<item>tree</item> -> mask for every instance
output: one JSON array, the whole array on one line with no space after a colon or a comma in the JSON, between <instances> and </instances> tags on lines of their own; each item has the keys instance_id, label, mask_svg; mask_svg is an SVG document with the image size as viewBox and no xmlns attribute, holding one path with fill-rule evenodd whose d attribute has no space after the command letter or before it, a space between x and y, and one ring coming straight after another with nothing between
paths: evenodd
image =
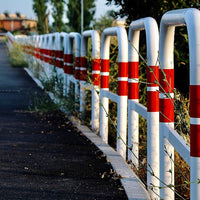
<instances>
[{"instance_id":1,"label":"tree","mask_svg":"<svg viewBox=\"0 0 200 200\"><path fill-rule=\"evenodd\" d=\"M114 12L115 16L127 17L127 23L132 23L130 22L141 18L150 16L156 19L157 23L159 24L162 16L166 12L170 10L188 8L192 7L200 9L199 0L163 0L165 1L159 0L133 0L119 0L107 0L107 5L113 3L118 6L121 6L121 10ZM175 71L175 75L179 74L175 80L175 87L179 89L184 95L188 96L189 89L188 85L189 85L189 56L188 43L187 32L186 28L180 27L182 28L176 27L175 38L174 58L175 66ZM178 80L179 77L185 77L185 82ZM145 39L141 37L141 40Z\"/></svg>"},{"instance_id":2,"label":"tree","mask_svg":"<svg viewBox=\"0 0 200 200\"><path fill-rule=\"evenodd\" d=\"M93 29L100 31L101 34L105 28L110 27L112 26L114 19L113 17L108 15L103 15L105 16L101 16L99 19L95 19L93 25Z\"/></svg>"},{"instance_id":3,"label":"tree","mask_svg":"<svg viewBox=\"0 0 200 200\"><path fill-rule=\"evenodd\" d=\"M52 23L54 31L60 32L64 30L65 26L65 25L62 19L64 11L64 5L65 1L63 0L51 0L51 3L53 7L53 11L52 16L54 20L53 25Z\"/></svg>"},{"instance_id":4,"label":"tree","mask_svg":"<svg viewBox=\"0 0 200 200\"><path fill-rule=\"evenodd\" d=\"M68 8L67 13L67 17L69 21L67 24L70 32L71 31L80 32L81 30L81 0L68 0L67 6ZM90 25L92 20L95 13L95 0L84 0L84 29L88 29Z\"/></svg>"},{"instance_id":5,"label":"tree","mask_svg":"<svg viewBox=\"0 0 200 200\"><path fill-rule=\"evenodd\" d=\"M127 23L129 23L134 20L144 17L146 17L150 16L156 19L158 23L159 23L162 16L166 11L176 9L192 7L199 8L199 0L163 0L165 1L159 0L107 0L107 5L109 5L113 3L117 6L121 6L121 10L115 11L115 15L118 16L123 17L127 17Z\"/></svg>"},{"instance_id":6,"label":"tree","mask_svg":"<svg viewBox=\"0 0 200 200\"><path fill-rule=\"evenodd\" d=\"M37 26L38 32L41 34L48 33L48 17L49 13L47 13L47 5L46 5L48 1L49 0L33 0L33 9L35 13L36 14L38 19Z\"/></svg>"}]
</instances>

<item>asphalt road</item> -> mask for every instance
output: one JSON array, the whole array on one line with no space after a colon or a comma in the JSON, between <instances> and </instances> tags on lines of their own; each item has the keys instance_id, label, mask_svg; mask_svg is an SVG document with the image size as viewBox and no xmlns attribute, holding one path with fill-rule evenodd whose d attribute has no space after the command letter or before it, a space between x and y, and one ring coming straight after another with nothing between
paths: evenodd
<instances>
[{"instance_id":1,"label":"asphalt road","mask_svg":"<svg viewBox=\"0 0 200 200\"><path fill-rule=\"evenodd\" d=\"M34 96L41 97L45 95L37 86L22 68L12 68L9 62L7 49L4 43L0 41L0 200L13 200L17 199L30 200L73 200L77 199L84 200L123 200L127 198L118 178L103 154L72 125L65 115L57 111L46 113L30 111L30 107L33 102Z\"/></svg>"}]
</instances>

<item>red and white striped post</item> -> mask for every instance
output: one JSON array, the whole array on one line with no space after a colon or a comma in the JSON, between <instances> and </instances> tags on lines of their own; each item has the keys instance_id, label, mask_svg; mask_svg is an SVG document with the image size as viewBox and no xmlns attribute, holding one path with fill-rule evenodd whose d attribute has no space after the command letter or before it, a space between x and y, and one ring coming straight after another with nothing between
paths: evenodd
<instances>
[{"instance_id":1,"label":"red and white striped post","mask_svg":"<svg viewBox=\"0 0 200 200\"><path fill-rule=\"evenodd\" d=\"M173 159L173 149L169 143L164 138L167 133L167 126L173 126L174 118L173 93L174 77L174 62L173 58L174 40L174 34L176 26L187 26L189 45L190 73L190 122L191 126L190 131L190 152L191 158L190 163L191 195L191 199L194 200L200 199L200 184L197 183L200 177L200 107L200 60L200 34L199 36L200 28L200 12L196 9L191 8L189 9L183 9L171 11L167 12L161 19L160 36L159 56L160 60L160 81L161 85L160 104L160 151L161 160L160 167L161 165L160 175L161 181L168 185L174 185L174 166L172 169L172 162L168 155L163 151L165 145L166 150ZM161 191L161 197L165 199L174 199L174 192L169 188L164 187ZM170 93L172 99L169 98Z\"/></svg>"},{"instance_id":2,"label":"red and white striped post","mask_svg":"<svg viewBox=\"0 0 200 200\"><path fill-rule=\"evenodd\" d=\"M82 33L81 44L81 58L80 79L80 111L81 113L85 111L85 94L84 89L86 85L87 71L87 60L86 56L87 54L87 50L88 38L91 37L92 41L92 85L93 85L91 89L92 93L92 98L91 102L92 106L91 115L91 120L92 130L94 130L95 131L99 129L99 97L97 93L98 91L99 93L100 75L100 40L99 33L95 30L87 30L89 31L85 31Z\"/></svg>"},{"instance_id":3,"label":"red and white striped post","mask_svg":"<svg viewBox=\"0 0 200 200\"><path fill-rule=\"evenodd\" d=\"M145 30L146 34L147 48L147 161L148 165L147 166L148 170L147 175L147 183L150 194L152 199L156 199L159 192L158 187L152 188L152 185L159 186L159 180L155 176L159 177L159 90L158 81L159 77L158 56L159 37L158 28L156 21L152 17L147 17L134 21L130 24L129 31L129 77L128 81L129 89L128 87L129 94L128 99L129 104L128 109L128 146L132 147L133 155L129 149L128 154L128 159L132 161L137 168L139 156L138 151L138 114L131 107L131 101L138 102L139 96L139 61L139 35L140 31ZM154 176L151 175L154 174Z\"/></svg>"},{"instance_id":4,"label":"red and white striped post","mask_svg":"<svg viewBox=\"0 0 200 200\"><path fill-rule=\"evenodd\" d=\"M63 95L66 96L67 96L67 90L68 92L67 87L68 87L67 84L67 78L68 74L72 74L71 70L70 69L71 66L73 66L73 56L71 60L72 63L67 62L69 61L69 56L71 56L66 53L68 53L69 43L69 34L64 32L61 32L61 34L63 45L63 73L64 71L63 80Z\"/></svg>"},{"instance_id":5,"label":"red and white striped post","mask_svg":"<svg viewBox=\"0 0 200 200\"><path fill-rule=\"evenodd\" d=\"M38 35L36 36L34 37L36 37L35 40L35 64L38 63L39 63L39 44L40 36Z\"/></svg>"},{"instance_id":6,"label":"red and white striped post","mask_svg":"<svg viewBox=\"0 0 200 200\"><path fill-rule=\"evenodd\" d=\"M63 60L64 56L63 49L62 41L60 33L56 32L58 33L54 33L55 38L54 42L55 58L55 64L57 76L57 80L56 87L59 83L63 83L63 73L64 75L63 66Z\"/></svg>"},{"instance_id":7,"label":"red and white striped post","mask_svg":"<svg viewBox=\"0 0 200 200\"><path fill-rule=\"evenodd\" d=\"M48 42L47 47L48 51L47 49L48 53L48 71L49 71L48 73L49 79L53 79L55 75L54 73L55 69L54 70L55 66L54 68L55 61L55 57L54 42L55 38L53 33L49 33L51 34L48 34Z\"/></svg>"},{"instance_id":8,"label":"red and white striped post","mask_svg":"<svg viewBox=\"0 0 200 200\"><path fill-rule=\"evenodd\" d=\"M75 100L76 102L79 98L80 92L79 88L80 70L80 59L81 41L81 35L79 33L75 32L71 32L70 34L69 32L69 42L68 55L74 55L73 54L73 42L75 45L75 81L73 76L69 76L68 83L67 85L70 87L70 82L74 82L75 84ZM69 61L70 63L73 59L73 57L71 56L69 57ZM73 66L70 66L69 70L73 73L73 68L71 68Z\"/></svg>"},{"instance_id":9,"label":"red and white striped post","mask_svg":"<svg viewBox=\"0 0 200 200\"><path fill-rule=\"evenodd\" d=\"M45 77L44 75L45 80L47 78L49 78L49 68L48 70L49 62L49 55L48 46L49 34L45 34L44 36L43 47L43 57L44 69Z\"/></svg>"},{"instance_id":10,"label":"red and white striped post","mask_svg":"<svg viewBox=\"0 0 200 200\"><path fill-rule=\"evenodd\" d=\"M100 99L101 103L100 110L100 135L103 141L107 143L108 141L108 116L107 118L108 112L108 96L103 94L109 91L109 58L110 40L110 36L118 36L118 42L119 46L118 47L119 53L118 58L119 56L118 63L118 84L117 107L117 132L118 130L117 136L118 140L117 141L117 150L124 159L126 159L126 152L127 130L126 132L127 126L127 106L128 84L128 43L127 34L125 28L121 27L112 27L104 29L102 34L101 41L101 80Z\"/></svg>"}]
</instances>

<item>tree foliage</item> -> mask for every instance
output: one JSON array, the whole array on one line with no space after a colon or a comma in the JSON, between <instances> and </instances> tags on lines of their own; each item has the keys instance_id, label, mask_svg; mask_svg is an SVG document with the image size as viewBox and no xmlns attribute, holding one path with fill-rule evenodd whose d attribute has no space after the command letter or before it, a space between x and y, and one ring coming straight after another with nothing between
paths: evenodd
<instances>
[{"instance_id":1,"label":"tree foliage","mask_svg":"<svg viewBox=\"0 0 200 200\"><path fill-rule=\"evenodd\" d=\"M52 7L53 11L52 16L54 20L52 26L53 24L53 30L59 32L63 31L65 27L65 25L62 19L64 12L64 5L65 1L63 0L51 0L51 5L52 3L53 9Z\"/></svg>"},{"instance_id":2,"label":"tree foliage","mask_svg":"<svg viewBox=\"0 0 200 200\"><path fill-rule=\"evenodd\" d=\"M93 24L93 28L96 30L98 30L101 34L105 28L110 27L112 26L114 19L112 16L104 15L105 16L101 16L99 19L95 19Z\"/></svg>"},{"instance_id":3,"label":"tree foliage","mask_svg":"<svg viewBox=\"0 0 200 200\"><path fill-rule=\"evenodd\" d=\"M150 16L156 19L158 23L159 23L162 16L165 12L170 10L184 8L193 7L198 8L199 6L199 0L107 0L107 5L109 5L114 2L114 5L122 7L118 11L114 11L116 16L125 17L127 18L127 22L129 23L134 20L141 18Z\"/></svg>"},{"instance_id":4,"label":"tree foliage","mask_svg":"<svg viewBox=\"0 0 200 200\"><path fill-rule=\"evenodd\" d=\"M48 0L33 0L33 9L35 13L36 14L38 19L37 28L39 33L41 34L48 33L48 21L47 4Z\"/></svg>"},{"instance_id":5,"label":"tree foliage","mask_svg":"<svg viewBox=\"0 0 200 200\"><path fill-rule=\"evenodd\" d=\"M67 6L68 8L67 13L67 17L69 21L67 24L69 29L69 31L73 31L80 32L81 30L81 1L79 0L68 0ZM84 29L88 29L90 25L92 20L95 13L95 0L84 0Z\"/></svg>"},{"instance_id":6,"label":"tree foliage","mask_svg":"<svg viewBox=\"0 0 200 200\"><path fill-rule=\"evenodd\" d=\"M126 17L128 24L135 20L145 17L149 17L150 16L156 19L159 26L161 18L167 11L176 9L191 8L200 8L199 0L147 0L142 0L144 1L138 0L107 0L107 5L113 3L118 6L122 6L119 10L114 12L115 16ZM189 91L189 86L188 88L189 82L189 51L188 46L187 29L183 27L176 27L175 38L174 58L175 66L175 87L185 95L187 96ZM179 80L179 77L184 77L185 81ZM141 41L145 39L141 37ZM176 74L178 75L176 78Z\"/></svg>"}]
</instances>

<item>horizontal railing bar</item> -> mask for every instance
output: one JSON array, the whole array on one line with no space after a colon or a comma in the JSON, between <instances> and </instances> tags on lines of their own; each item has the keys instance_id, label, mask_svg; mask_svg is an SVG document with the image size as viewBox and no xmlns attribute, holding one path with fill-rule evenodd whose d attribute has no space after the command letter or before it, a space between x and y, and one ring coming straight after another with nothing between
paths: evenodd
<instances>
[{"instance_id":1,"label":"horizontal railing bar","mask_svg":"<svg viewBox=\"0 0 200 200\"><path fill-rule=\"evenodd\" d=\"M164 130L165 128L164 135L164 136L176 150L187 163L189 166L190 164L190 148L185 140L171 127L167 125L164 125Z\"/></svg>"},{"instance_id":2,"label":"horizontal railing bar","mask_svg":"<svg viewBox=\"0 0 200 200\"><path fill-rule=\"evenodd\" d=\"M135 101L131 101L129 100L130 105L130 109L135 111L139 114L144 118L147 119L147 108L141 104Z\"/></svg>"},{"instance_id":3,"label":"horizontal railing bar","mask_svg":"<svg viewBox=\"0 0 200 200\"><path fill-rule=\"evenodd\" d=\"M101 90L101 96L104 97L105 97L111 100L116 103L118 103L118 95L113 93L114 92L112 92L105 90Z\"/></svg>"}]
</instances>

